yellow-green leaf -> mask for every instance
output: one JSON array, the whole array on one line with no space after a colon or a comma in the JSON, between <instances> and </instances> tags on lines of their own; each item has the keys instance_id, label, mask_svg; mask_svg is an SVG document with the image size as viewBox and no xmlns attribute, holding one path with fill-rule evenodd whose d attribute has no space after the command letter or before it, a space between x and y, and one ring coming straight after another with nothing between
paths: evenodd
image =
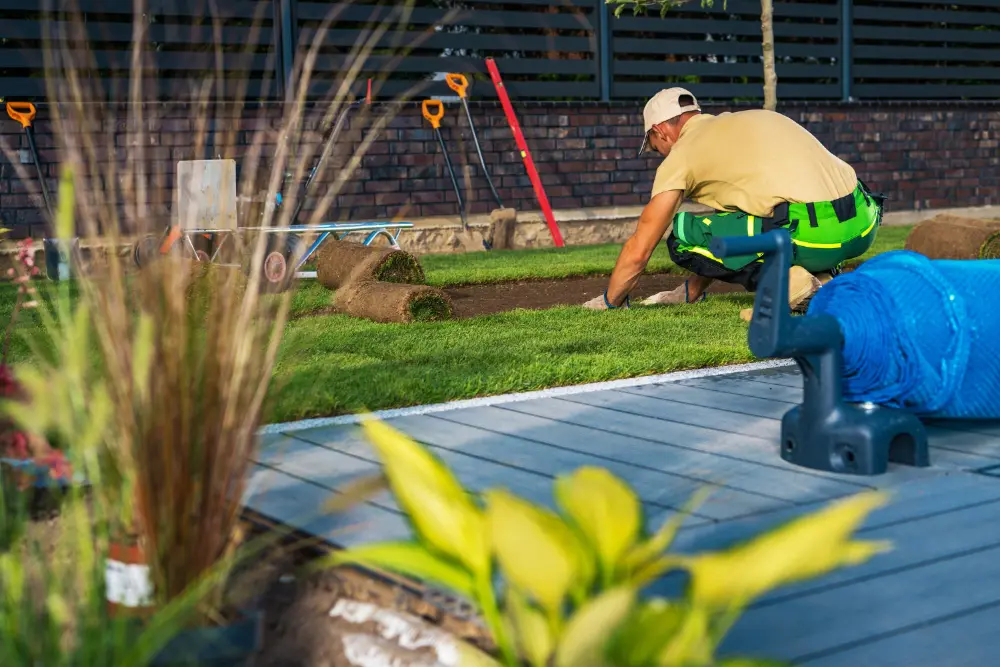
<instances>
[{"instance_id":1,"label":"yellow-green leaf","mask_svg":"<svg viewBox=\"0 0 1000 667\"><path fill-rule=\"evenodd\" d=\"M385 542L364 545L334 553L325 560L328 565L356 564L390 571L419 580L444 586L470 600L474 600L474 584L472 575L457 563L449 561L430 552L422 545L416 542Z\"/></svg>"},{"instance_id":2,"label":"yellow-green leaf","mask_svg":"<svg viewBox=\"0 0 1000 667\"><path fill-rule=\"evenodd\" d=\"M698 490L681 509L678 513L667 518L657 532L647 540L640 543L631 550L625 557L623 561L623 566L626 572L633 572L649 565L660 558L672 543L685 518L706 500L712 489L708 487L703 487Z\"/></svg>"},{"instance_id":3,"label":"yellow-green leaf","mask_svg":"<svg viewBox=\"0 0 1000 667\"><path fill-rule=\"evenodd\" d=\"M536 600L550 613L559 609L566 595L575 582L578 574L577 565L579 556L576 552L573 535L556 514L535 506L503 490L489 490L484 493L487 504L487 514L493 550L504 573L511 582Z\"/></svg>"},{"instance_id":4,"label":"yellow-green leaf","mask_svg":"<svg viewBox=\"0 0 1000 667\"><path fill-rule=\"evenodd\" d=\"M426 449L410 438L377 420L367 420L362 423L365 433L380 456L385 474L397 500L407 514L419 536L436 550L464 564L473 572L481 576L488 575L490 566L490 554L485 518L448 468Z\"/></svg>"},{"instance_id":5,"label":"yellow-green leaf","mask_svg":"<svg viewBox=\"0 0 1000 667\"><path fill-rule=\"evenodd\" d=\"M819 576L840 567L859 564L892 547L886 541L855 541L851 536L871 511L888 501L887 493L877 491L863 493L832 503L823 509L790 522L745 544L726 551L690 557L687 567L691 574L690 592L693 600L701 604L720 609L746 605L755 598L777 587Z\"/></svg>"},{"instance_id":6,"label":"yellow-green leaf","mask_svg":"<svg viewBox=\"0 0 1000 667\"><path fill-rule=\"evenodd\" d=\"M606 650L610 639L620 628L633 606L636 595L635 589L624 586L610 589L590 601L576 611L567 624L557 644L555 659L555 667L611 667L606 656Z\"/></svg>"},{"instance_id":7,"label":"yellow-green leaf","mask_svg":"<svg viewBox=\"0 0 1000 667\"><path fill-rule=\"evenodd\" d=\"M595 552L603 572L610 578L619 560L634 543L640 532L642 520L642 512L639 498L629 486L604 468L586 466L567 476L558 476L554 484L554 492L556 503L574 522Z\"/></svg>"},{"instance_id":8,"label":"yellow-green leaf","mask_svg":"<svg viewBox=\"0 0 1000 667\"><path fill-rule=\"evenodd\" d=\"M655 663L661 667L686 667L690 665L704 665L711 664L715 647L712 642L710 630L710 619L708 611L704 607L690 606L685 609L682 621L657 657Z\"/></svg>"},{"instance_id":9,"label":"yellow-green leaf","mask_svg":"<svg viewBox=\"0 0 1000 667\"><path fill-rule=\"evenodd\" d=\"M554 649L554 639L548 622L544 613L534 606L515 588L511 588L508 593L504 609L511 629L521 652L532 667L544 667Z\"/></svg>"},{"instance_id":10,"label":"yellow-green leaf","mask_svg":"<svg viewBox=\"0 0 1000 667\"><path fill-rule=\"evenodd\" d=\"M500 662L481 650L465 641L455 637L454 644L458 659L455 664L465 667L502 667Z\"/></svg>"},{"instance_id":11,"label":"yellow-green leaf","mask_svg":"<svg viewBox=\"0 0 1000 667\"><path fill-rule=\"evenodd\" d=\"M614 665L654 665L662 651L674 637L683 624L689 606L662 599L652 599L635 606L608 644L608 656Z\"/></svg>"}]
</instances>

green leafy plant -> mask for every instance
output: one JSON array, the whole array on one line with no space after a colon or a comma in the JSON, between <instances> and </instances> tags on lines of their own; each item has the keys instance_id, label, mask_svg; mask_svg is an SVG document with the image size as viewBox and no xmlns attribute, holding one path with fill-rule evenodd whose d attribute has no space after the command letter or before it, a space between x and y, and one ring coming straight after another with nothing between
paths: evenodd
<instances>
[{"instance_id":1,"label":"green leafy plant","mask_svg":"<svg viewBox=\"0 0 1000 667\"><path fill-rule=\"evenodd\" d=\"M694 555L667 554L685 515L703 501L705 493L697 494L686 509L649 533L638 496L627 484L603 468L584 467L557 478L553 489L556 511L526 501L501 488L484 491L481 503L463 489L449 469L427 449L380 421L365 421L364 430L377 452L390 486L415 531L414 540L363 545L335 554L325 562L329 565L352 564L395 572L441 586L475 603L490 630L504 665L540 667L698 667L767 664L736 660L717 661L716 648L749 603L777 587L821 575L842 566L858 564L887 549L889 544L854 540L851 535L870 512L887 501L883 492L863 493L831 505L728 550ZM639 599L643 587L673 569L688 572L691 580L682 599Z\"/></svg>"}]
</instances>

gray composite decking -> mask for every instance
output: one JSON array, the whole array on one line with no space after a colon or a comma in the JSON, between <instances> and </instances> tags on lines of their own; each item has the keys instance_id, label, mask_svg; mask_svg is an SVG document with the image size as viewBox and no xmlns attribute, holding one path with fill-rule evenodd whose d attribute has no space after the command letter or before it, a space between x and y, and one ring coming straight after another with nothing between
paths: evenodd
<instances>
[{"instance_id":1,"label":"gray composite decking","mask_svg":"<svg viewBox=\"0 0 1000 667\"><path fill-rule=\"evenodd\" d=\"M1000 541L1000 422L929 423L932 467L920 469L893 465L887 474L874 477L843 476L808 470L785 463L778 454L780 416L801 397L801 381L794 368L781 368L611 390L595 391L393 418L386 421L432 448L472 491L501 485L524 497L551 506L552 477L586 464L605 466L635 487L654 526L673 513L706 482L720 487L685 525L673 549L687 551L720 548L836 499L870 487L892 489L893 502L872 514L863 531L866 539L890 539L896 547L865 564L778 591L757 602L733 628L723 647L724 653L769 657L817 667L972 666L1000 664ZM377 470L377 459L355 425L344 425L285 432L265 437L248 494L248 506L256 512L343 546L409 536L409 529L387 492L342 515L323 514L321 506L347 480ZM680 582L668 577L654 586L654 592L675 593Z\"/></svg>"}]
</instances>

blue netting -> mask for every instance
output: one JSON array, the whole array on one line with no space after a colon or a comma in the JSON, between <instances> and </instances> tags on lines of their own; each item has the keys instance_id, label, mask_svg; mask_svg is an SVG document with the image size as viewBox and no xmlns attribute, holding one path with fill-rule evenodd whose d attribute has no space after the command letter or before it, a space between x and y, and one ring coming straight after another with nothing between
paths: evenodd
<instances>
[{"instance_id":1,"label":"blue netting","mask_svg":"<svg viewBox=\"0 0 1000 667\"><path fill-rule=\"evenodd\" d=\"M925 417L991 419L1000 417L1000 260L932 260L913 252L902 250L878 255L853 272L841 274L818 291L807 310L809 314L827 313L839 321L844 334L844 368L843 387L846 401L867 402L902 408Z\"/></svg>"}]
</instances>

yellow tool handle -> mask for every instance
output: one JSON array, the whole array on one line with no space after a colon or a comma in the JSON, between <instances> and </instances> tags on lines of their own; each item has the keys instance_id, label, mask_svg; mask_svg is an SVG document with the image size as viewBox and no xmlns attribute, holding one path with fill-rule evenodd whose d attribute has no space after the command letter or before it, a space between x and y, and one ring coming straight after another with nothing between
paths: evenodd
<instances>
[{"instance_id":1,"label":"yellow tool handle","mask_svg":"<svg viewBox=\"0 0 1000 667\"><path fill-rule=\"evenodd\" d=\"M440 123L444 115L444 110L443 103L439 100L435 100L427 99L422 102L422 115L431 123L432 127L436 129L440 128ZM436 111L431 110L432 107L436 107Z\"/></svg>"},{"instance_id":2,"label":"yellow tool handle","mask_svg":"<svg viewBox=\"0 0 1000 667\"><path fill-rule=\"evenodd\" d=\"M469 84L467 78L461 74L454 74L450 73L446 75L446 82L449 87L457 93L461 98L465 98L467 89Z\"/></svg>"},{"instance_id":3,"label":"yellow tool handle","mask_svg":"<svg viewBox=\"0 0 1000 667\"><path fill-rule=\"evenodd\" d=\"M10 118L20 123L25 128L29 128L36 114L36 108L32 103L24 102L7 102L5 107Z\"/></svg>"}]
</instances>

